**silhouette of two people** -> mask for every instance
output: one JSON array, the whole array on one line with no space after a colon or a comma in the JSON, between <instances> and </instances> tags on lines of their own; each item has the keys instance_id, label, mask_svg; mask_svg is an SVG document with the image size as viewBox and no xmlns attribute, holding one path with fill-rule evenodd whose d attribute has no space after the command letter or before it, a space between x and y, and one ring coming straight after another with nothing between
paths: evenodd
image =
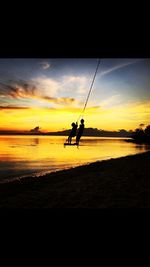
<instances>
[{"instance_id":1,"label":"silhouette of two people","mask_svg":"<svg viewBox=\"0 0 150 267\"><path fill-rule=\"evenodd\" d=\"M78 133L77 130L78 125L76 121L76 124L74 123L71 124L72 128L72 129L69 135L68 139L68 143L71 144L72 138L76 136L76 144L79 145L79 143L80 139L83 134L84 128L84 121L82 118L80 122L81 122L81 123L78 130Z\"/></svg>"}]
</instances>

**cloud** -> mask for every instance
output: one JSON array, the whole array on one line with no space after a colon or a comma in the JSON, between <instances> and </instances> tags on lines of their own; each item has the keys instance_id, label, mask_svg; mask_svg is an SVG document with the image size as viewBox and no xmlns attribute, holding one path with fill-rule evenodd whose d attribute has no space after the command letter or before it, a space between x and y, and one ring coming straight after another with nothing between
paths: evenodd
<instances>
[{"instance_id":1,"label":"cloud","mask_svg":"<svg viewBox=\"0 0 150 267\"><path fill-rule=\"evenodd\" d=\"M132 61L123 63L118 65L106 70L100 72L100 76L104 76L114 71L125 67L136 63L142 60L143 59L139 59Z\"/></svg>"},{"instance_id":2,"label":"cloud","mask_svg":"<svg viewBox=\"0 0 150 267\"><path fill-rule=\"evenodd\" d=\"M63 88L69 91L74 91L79 94L84 94L88 91L89 87L89 85L90 79L85 76L76 76L71 75L67 76L63 76L62 84Z\"/></svg>"},{"instance_id":3,"label":"cloud","mask_svg":"<svg viewBox=\"0 0 150 267\"><path fill-rule=\"evenodd\" d=\"M61 83L45 76L43 75L44 76L40 76L35 78L30 81L31 83L36 84L37 89L38 93L38 95L46 95L51 97L55 96L58 92L60 89L61 91Z\"/></svg>"},{"instance_id":4,"label":"cloud","mask_svg":"<svg viewBox=\"0 0 150 267\"><path fill-rule=\"evenodd\" d=\"M55 108L56 107L71 106L81 107L84 103L85 99L82 99L82 94L87 94L89 89L90 78L83 76L75 76L71 75L67 76L63 76L61 80L55 80L48 77L44 75L42 75L32 79L28 81L20 80L13 80L1 83L0 84L0 98L2 105L7 105L11 103L16 106L44 107L49 107L49 103L53 104ZM77 99L71 95L77 95Z\"/></svg>"},{"instance_id":5,"label":"cloud","mask_svg":"<svg viewBox=\"0 0 150 267\"><path fill-rule=\"evenodd\" d=\"M36 97L37 99L51 103L53 103L61 105L68 105L74 103L78 103L78 101L73 98L67 97L55 98L53 97L44 96L40 97Z\"/></svg>"},{"instance_id":6,"label":"cloud","mask_svg":"<svg viewBox=\"0 0 150 267\"><path fill-rule=\"evenodd\" d=\"M113 106L119 105L119 104L123 103L123 101L120 95L118 94L114 95L113 95L101 101L100 100L100 105L104 108L109 108Z\"/></svg>"},{"instance_id":7,"label":"cloud","mask_svg":"<svg viewBox=\"0 0 150 267\"><path fill-rule=\"evenodd\" d=\"M30 95L31 96L35 95L36 87L32 84L27 83L21 80L17 81L16 81L9 83L0 83L0 92L1 90L0 96L5 97L3 96L8 96L12 98L25 98L25 97Z\"/></svg>"},{"instance_id":8,"label":"cloud","mask_svg":"<svg viewBox=\"0 0 150 267\"><path fill-rule=\"evenodd\" d=\"M20 110L29 109L29 107L25 107L13 106L0 106L0 110Z\"/></svg>"},{"instance_id":9,"label":"cloud","mask_svg":"<svg viewBox=\"0 0 150 267\"><path fill-rule=\"evenodd\" d=\"M16 100L18 99L19 101L28 100L36 100L44 102L51 103L59 105L67 105L74 104L78 103L78 101L71 97L56 97L52 96L55 95L58 88L57 83L58 82L53 81L50 79L45 79L43 83L42 84L41 78L38 78L37 87L33 84L33 80L31 83L27 83L23 81L16 81L11 84L0 84L1 91L0 96L10 98ZM1 106L1 108L6 108L13 109L13 105L12 107L11 107L7 105L6 107L7 102L5 102L5 106ZM19 110L20 109L22 108L18 106ZM55 89L55 92L51 89ZM51 85L51 88L48 87ZM17 105L16 107L14 109L17 108Z\"/></svg>"},{"instance_id":10,"label":"cloud","mask_svg":"<svg viewBox=\"0 0 150 267\"><path fill-rule=\"evenodd\" d=\"M0 96L4 97L5 96L10 97L15 99L20 98L27 98L39 96L39 97L43 95L43 97L46 93L50 95L54 95L55 94L53 90L50 90L51 89L56 89L55 82L45 80L45 84L44 82L43 84L40 78L39 79L27 82L21 80L17 81L14 81L10 83L0 83ZM49 88L50 85L53 88ZM47 90L48 88L49 90Z\"/></svg>"},{"instance_id":11,"label":"cloud","mask_svg":"<svg viewBox=\"0 0 150 267\"><path fill-rule=\"evenodd\" d=\"M51 65L47 62L42 62L40 63L42 67L42 69L45 69L43 70L50 68Z\"/></svg>"}]
</instances>

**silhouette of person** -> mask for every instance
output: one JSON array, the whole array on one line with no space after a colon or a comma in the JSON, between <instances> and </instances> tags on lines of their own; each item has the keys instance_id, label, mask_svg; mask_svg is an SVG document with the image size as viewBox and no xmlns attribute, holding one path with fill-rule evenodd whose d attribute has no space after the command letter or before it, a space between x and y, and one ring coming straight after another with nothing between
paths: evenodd
<instances>
[{"instance_id":1,"label":"silhouette of person","mask_svg":"<svg viewBox=\"0 0 150 267\"><path fill-rule=\"evenodd\" d=\"M73 137L77 136L76 135L76 133L78 125L77 122L75 125L74 121L71 125L72 127L72 129L69 135L68 139L68 143L71 144L72 138Z\"/></svg>"},{"instance_id":2,"label":"silhouette of person","mask_svg":"<svg viewBox=\"0 0 150 267\"><path fill-rule=\"evenodd\" d=\"M83 134L84 128L84 121L82 118L80 122L81 122L81 123L79 127L79 128L76 138L76 143L79 144L80 139Z\"/></svg>"}]
</instances>

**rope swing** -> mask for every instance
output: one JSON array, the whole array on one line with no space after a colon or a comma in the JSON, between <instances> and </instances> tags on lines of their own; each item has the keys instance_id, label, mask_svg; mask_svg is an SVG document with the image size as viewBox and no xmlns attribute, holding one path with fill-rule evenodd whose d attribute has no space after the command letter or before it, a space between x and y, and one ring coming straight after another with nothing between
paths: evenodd
<instances>
[{"instance_id":1,"label":"rope swing","mask_svg":"<svg viewBox=\"0 0 150 267\"><path fill-rule=\"evenodd\" d=\"M85 103L82 111L79 117L78 118L77 123L72 123L72 127L73 127L70 134L69 135L68 140L67 138L64 144L64 148L67 145L77 145L77 147L78 147L80 139L83 133L84 128L84 124L82 124L84 121L84 119L82 123L82 119L81 122L81 123L78 134L77 136L76 136L76 132L78 126L78 122L81 116L82 116L82 118L88 102L90 94L91 94L92 89L96 76L101 60L102 59L99 59L97 65L90 87ZM75 137L75 135L76 137L76 143L72 144L71 143L72 137Z\"/></svg>"},{"instance_id":2,"label":"rope swing","mask_svg":"<svg viewBox=\"0 0 150 267\"><path fill-rule=\"evenodd\" d=\"M97 65L96 70L94 74L92 82L88 93L87 98L85 102L84 107L80 115L77 120L77 123L81 117L81 115L83 119L83 115L87 105L89 98L89 97L91 93L92 89L96 76L98 70L101 60L102 59L99 59Z\"/></svg>"}]
</instances>

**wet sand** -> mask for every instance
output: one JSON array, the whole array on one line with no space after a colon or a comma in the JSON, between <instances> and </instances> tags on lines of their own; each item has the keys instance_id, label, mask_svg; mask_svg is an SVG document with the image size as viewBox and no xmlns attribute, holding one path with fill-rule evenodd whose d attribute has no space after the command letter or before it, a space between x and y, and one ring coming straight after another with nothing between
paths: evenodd
<instances>
[{"instance_id":1,"label":"wet sand","mask_svg":"<svg viewBox=\"0 0 150 267\"><path fill-rule=\"evenodd\" d=\"M105 160L74 168L49 174L36 178L30 177L5 184L0 184L0 208L20 208L30 209L56 208L133 208L150 207L150 152L146 152L144 153L115 159Z\"/></svg>"}]
</instances>

